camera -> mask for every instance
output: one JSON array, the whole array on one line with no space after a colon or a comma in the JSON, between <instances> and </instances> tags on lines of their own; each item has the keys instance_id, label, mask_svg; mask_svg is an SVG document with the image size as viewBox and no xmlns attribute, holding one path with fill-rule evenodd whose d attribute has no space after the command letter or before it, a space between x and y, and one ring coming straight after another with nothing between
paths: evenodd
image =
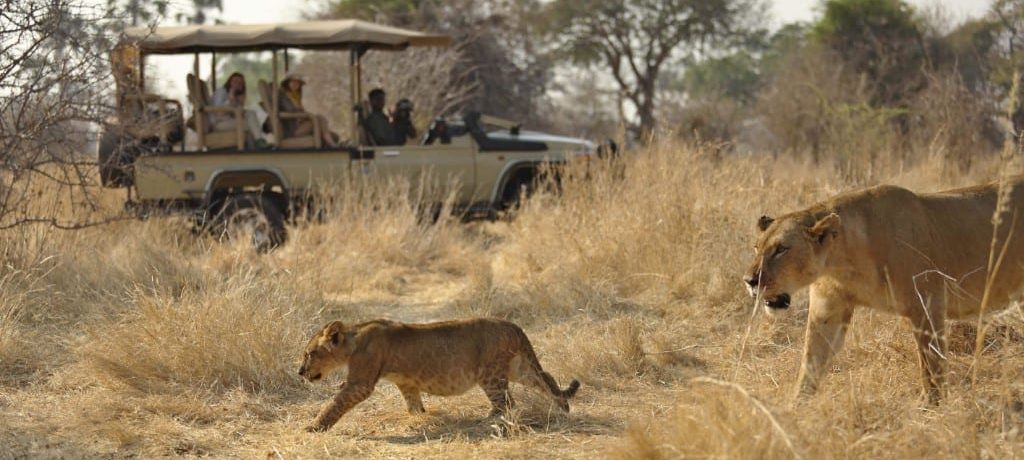
<instances>
[{"instance_id":1,"label":"camera","mask_svg":"<svg viewBox=\"0 0 1024 460\"><path fill-rule=\"evenodd\" d=\"M406 118L410 117L414 107L413 103L407 98L402 98L396 103L395 108L395 115Z\"/></svg>"}]
</instances>

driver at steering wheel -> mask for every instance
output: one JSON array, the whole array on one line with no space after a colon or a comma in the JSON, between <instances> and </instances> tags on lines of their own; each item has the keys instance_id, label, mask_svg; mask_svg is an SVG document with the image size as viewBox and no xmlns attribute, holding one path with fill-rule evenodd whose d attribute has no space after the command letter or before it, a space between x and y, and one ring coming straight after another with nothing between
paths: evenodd
<instances>
[{"instance_id":1,"label":"driver at steering wheel","mask_svg":"<svg viewBox=\"0 0 1024 460\"><path fill-rule=\"evenodd\" d=\"M362 114L361 106L356 106L359 111L360 121L373 145L398 145L405 142L395 142L398 140L393 128L387 116L384 112L384 108L386 103L386 95L383 89L379 88L375 88L368 93L370 109L370 114Z\"/></svg>"}]
</instances>

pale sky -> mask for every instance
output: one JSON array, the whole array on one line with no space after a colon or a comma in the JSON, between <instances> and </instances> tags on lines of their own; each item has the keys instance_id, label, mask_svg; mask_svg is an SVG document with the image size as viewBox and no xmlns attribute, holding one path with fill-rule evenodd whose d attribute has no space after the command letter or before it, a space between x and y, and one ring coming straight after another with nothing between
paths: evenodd
<instances>
[{"instance_id":1,"label":"pale sky","mask_svg":"<svg viewBox=\"0 0 1024 460\"><path fill-rule=\"evenodd\" d=\"M818 5L822 2L818 0L769 0L774 23L779 25L795 21L808 21L814 19L818 12ZM992 2L988 0L907 0L910 4L919 9L927 9L936 5L947 11L953 20L960 21L968 18L981 16L987 11Z\"/></svg>"},{"instance_id":2,"label":"pale sky","mask_svg":"<svg viewBox=\"0 0 1024 460\"><path fill-rule=\"evenodd\" d=\"M278 22L292 20L300 20L303 12L313 11L324 3L318 1L256 0L223 0L224 10L219 17L226 22L239 23ZM778 25L794 21L814 19L817 7L821 0L768 0L774 23ZM982 15L992 2L988 0L909 0L909 3L919 8L927 8L938 4L950 13L951 19L958 20ZM180 0L172 2L181 5L187 3Z\"/></svg>"},{"instance_id":3,"label":"pale sky","mask_svg":"<svg viewBox=\"0 0 1024 460\"><path fill-rule=\"evenodd\" d=\"M323 3L315 1L300 2L281 0L224 0L224 11L220 16L224 21L242 23L275 22L300 19L303 11L312 11ZM813 18L820 0L769 0L774 21L779 24L800 20L809 20ZM935 5L940 5L950 13L953 19L981 16L992 2L987 0L908 0L913 6L920 8L926 8ZM180 0L173 3L182 4Z\"/></svg>"}]
</instances>

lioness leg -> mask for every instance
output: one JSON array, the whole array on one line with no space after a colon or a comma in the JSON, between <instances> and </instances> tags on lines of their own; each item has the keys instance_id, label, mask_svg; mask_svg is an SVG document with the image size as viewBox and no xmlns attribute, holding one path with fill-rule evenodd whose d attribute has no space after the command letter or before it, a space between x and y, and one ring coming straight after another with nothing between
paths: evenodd
<instances>
[{"instance_id":1,"label":"lioness leg","mask_svg":"<svg viewBox=\"0 0 1024 460\"><path fill-rule=\"evenodd\" d=\"M425 410L423 405L420 391L417 387L405 385L397 385L407 405L407 408L410 413L423 413Z\"/></svg>"},{"instance_id":2,"label":"lioness leg","mask_svg":"<svg viewBox=\"0 0 1024 460\"><path fill-rule=\"evenodd\" d=\"M812 287L810 294L810 305L803 357L798 380L798 396L813 395L831 359L842 347L854 307L853 303L841 296L829 296Z\"/></svg>"},{"instance_id":3,"label":"lioness leg","mask_svg":"<svg viewBox=\"0 0 1024 460\"><path fill-rule=\"evenodd\" d=\"M342 384L340 391L328 405L317 416L312 425L308 426L306 431L325 431L335 424L338 420L354 406L368 398L374 389L373 385L353 384L347 382Z\"/></svg>"},{"instance_id":4,"label":"lioness leg","mask_svg":"<svg viewBox=\"0 0 1024 460\"><path fill-rule=\"evenodd\" d=\"M925 395L930 404L937 405L942 396L941 392L945 383L945 356L946 350L945 327L945 312L943 299L933 297L926 297L922 308L916 310L911 314L910 318L918 348L919 359Z\"/></svg>"}]
</instances>

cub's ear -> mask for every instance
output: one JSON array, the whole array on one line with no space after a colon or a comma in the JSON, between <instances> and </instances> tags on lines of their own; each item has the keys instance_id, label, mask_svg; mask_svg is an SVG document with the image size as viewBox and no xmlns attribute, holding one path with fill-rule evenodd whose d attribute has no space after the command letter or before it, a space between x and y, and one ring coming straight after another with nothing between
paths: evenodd
<instances>
[{"instance_id":1,"label":"cub's ear","mask_svg":"<svg viewBox=\"0 0 1024 460\"><path fill-rule=\"evenodd\" d=\"M763 232L774 222L774 219L766 215L762 215L759 219L757 225L758 229Z\"/></svg>"},{"instance_id":2,"label":"cub's ear","mask_svg":"<svg viewBox=\"0 0 1024 460\"><path fill-rule=\"evenodd\" d=\"M808 231L809 235L813 238L820 244L824 243L830 236L835 236L841 227L841 220L838 214L834 213L830 213L830 214L818 220Z\"/></svg>"}]
</instances>

